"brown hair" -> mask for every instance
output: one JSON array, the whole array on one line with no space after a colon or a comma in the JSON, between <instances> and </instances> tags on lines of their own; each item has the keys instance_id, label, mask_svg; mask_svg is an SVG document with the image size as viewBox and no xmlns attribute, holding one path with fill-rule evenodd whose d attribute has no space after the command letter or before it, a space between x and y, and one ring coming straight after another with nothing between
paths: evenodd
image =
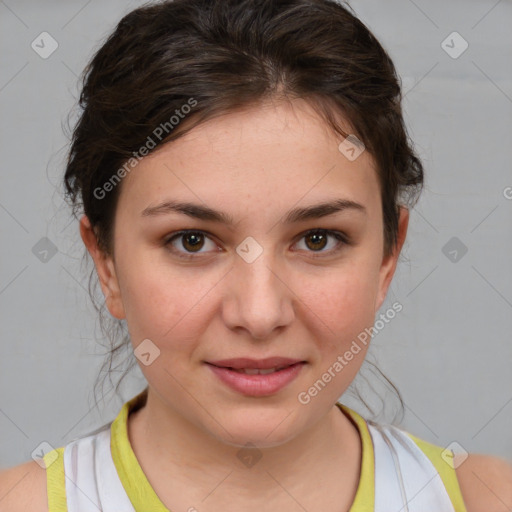
<instances>
[{"instance_id":1,"label":"brown hair","mask_svg":"<svg viewBox=\"0 0 512 512\"><path fill-rule=\"evenodd\" d=\"M74 131L64 179L67 195L75 214L83 211L96 231L99 244L106 253L113 254L112 236L117 200L121 186L115 183L130 170L127 166L151 140L152 150L183 135L205 120L268 99L306 99L338 134L347 136L337 121L340 117L347 120L376 163L382 201L385 255L396 246L400 204L410 208L417 202L423 183L423 168L408 137L401 110L401 88L395 68L387 53L366 26L345 7L332 0L174 0L145 5L127 14L95 54L83 73L83 86L79 101L82 112ZM111 354L125 345L124 341L112 349ZM179 117L177 125L170 120Z\"/></svg>"}]
</instances>

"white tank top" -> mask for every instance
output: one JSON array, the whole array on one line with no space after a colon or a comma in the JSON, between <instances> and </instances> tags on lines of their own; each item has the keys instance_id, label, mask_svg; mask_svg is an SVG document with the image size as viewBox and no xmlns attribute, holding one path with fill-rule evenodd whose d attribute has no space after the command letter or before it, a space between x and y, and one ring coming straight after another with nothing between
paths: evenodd
<instances>
[{"instance_id":1,"label":"white tank top","mask_svg":"<svg viewBox=\"0 0 512 512\"><path fill-rule=\"evenodd\" d=\"M129 412L145 400L145 390L125 404L115 420L89 436L74 440L65 446L48 453L44 456L47 472L49 512L170 512L159 499L147 480L129 444L127 432L127 419ZM338 403L338 407L357 425L362 441L362 459L360 480L355 499L349 512L467 512L460 491L454 469L446 461L446 452L443 448L424 441L394 426L365 420L357 413L346 406Z\"/></svg>"}]
</instances>

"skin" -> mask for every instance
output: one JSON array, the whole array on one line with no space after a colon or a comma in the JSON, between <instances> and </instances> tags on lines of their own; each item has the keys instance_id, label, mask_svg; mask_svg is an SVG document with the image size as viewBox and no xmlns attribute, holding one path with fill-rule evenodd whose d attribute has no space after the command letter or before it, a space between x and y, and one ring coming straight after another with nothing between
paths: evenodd
<instances>
[{"instance_id":1,"label":"skin","mask_svg":"<svg viewBox=\"0 0 512 512\"><path fill-rule=\"evenodd\" d=\"M81 222L81 236L94 259L109 312L118 319L126 318L134 349L145 339L151 339L161 353L149 366L140 365L150 387L147 405L129 419L129 431L134 450L156 492L169 508L196 504L223 480L222 486L207 500L208 511L238 503L246 510L261 510L262 503L292 508L291 496L309 510L321 505L350 507L358 484L361 452L359 436L353 424L334 405L355 377L363 361L367 346L306 406L298 402L297 394L308 389L350 346L359 333L374 324L375 314L384 301L407 229L408 211L402 210L398 247L392 255L383 257L383 225L379 185L373 160L367 151L351 162L337 149L341 139L333 134L308 104L298 99L290 103L261 105L211 120L142 160L123 182L115 219L113 258L101 253L86 217ZM307 360L297 379L273 396L255 398L235 392L222 383L203 362L232 357L263 358L276 355ZM231 227L174 213L143 217L141 211L169 199L201 203L230 214L236 223ZM349 209L324 218L287 225L280 221L292 207L309 205L340 198L349 199L363 205L366 213ZM195 260L182 260L165 245L171 234L183 229L206 230L209 234ZM347 234L352 242L335 251L338 241L331 236L320 255L304 232L317 228L337 230ZM249 441L264 454L252 471L247 471L235 455ZM247 263L236 252L237 245L251 235L264 250L253 263ZM180 254L191 254L181 237L171 245ZM196 483L183 497L183 483Z\"/></svg>"},{"instance_id":2,"label":"skin","mask_svg":"<svg viewBox=\"0 0 512 512\"><path fill-rule=\"evenodd\" d=\"M291 497L269 477L269 472L300 503L310 511L322 504L350 508L359 480L361 450L359 436L353 424L333 405L355 378L368 347L362 344L360 353L306 406L298 402L297 394L308 389L342 355L362 331L374 324L375 314L384 301L407 230L408 212L402 208L398 246L393 254L385 257L380 192L373 160L367 151L351 162L337 149L340 141L305 101L295 100L291 103L267 104L213 119L140 161L123 182L115 220L113 258L100 253L86 217L81 222L81 235L95 262L108 309L115 318L126 318L134 349L145 339L151 339L161 353L149 366L140 365L150 387L147 405L129 419L130 438L135 452L157 493L169 508L197 503L231 472L208 502L208 510L220 509L239 500L245 510L261 510L262 503L292 507ZM245 396L226 387L203 362L232 357L264 358L277 355L308 361L297 378L278 394L258 398ZM143 217L141 211L169 199L195 202L229 213L236 223L231 227L174 213ZM290 209L340 198L349 199L363 205L366 213L348 209L330 216L287 225L280 221ZM182 260L165 245L170 235L182 229L205 230L210 233L193 261ZM347 234L351 241L335 251L338 242L332 235L320 250L303 233L310 229L333 229ZM235 455L249 441L264 453L254 470L248 472ZM253 263L247 263L235 252L238 245L247 237L253 237L264 251ZM196 485L179 504L176 491L192 480ZM180 254L191 254L182 236L171 245ZM335 456L337 470L325 475Z\"/></svg>"},{"instance_id":3,"label":"skin","mask_svg":"<svg viewBox=\"0 0 512 512\"><path fill-rule=\"evenodd\" d=\"M386 295L407 230L408 212L402 209L396 251L385 259L383 251L381 204L373 161L366 152L352 163L337 151L338 140L304 102L295 101L292 108L286 104L230 114L195 128L189 135L145 158L123 182L115 223L114 258L101 252L87 217L81 219L80 233L95 263L108 308L114 317L127 319L134 347L149 337L162 351L150 366L139 365L150 385L147 405L129 417L128 428L131 445L151 485L169 510L262 510L349 511L359 480L361 451L359 436L351 422L334 405L358 372L366 350L362 350L308 405L299 404L296 394L307 389L346 349L356 334L371 324ZM203 360L241 356L263 357L279 355L305 358L309 363L294 382L274 396L262 398L245 397L223 387L202 364ZM455 471L468 512L501 512L512 508L512 467L504 459L472 453ZM47 512L46 473L33 461L0 472L0 510ZM169 197L204 203L231 213L236 221L233 229L176 215L150 219L139 216L143 209ZM335 197L348 197L366 206L367 216L346 212L288 227L280 222L287 210ZM208 230L218 239L200 250L211 254L198 262L184 264L159 243L170 233L186 228ZM358 241L332 256L313 259L301 233L311 228L338 229L351 234ZM261 256L249 265L234 250L249 235L265 248ZM264 456L249 470L241 464L235 453L250 439ZM213 252L217 243L224 251Z\"/></svg>"}]
</instances>

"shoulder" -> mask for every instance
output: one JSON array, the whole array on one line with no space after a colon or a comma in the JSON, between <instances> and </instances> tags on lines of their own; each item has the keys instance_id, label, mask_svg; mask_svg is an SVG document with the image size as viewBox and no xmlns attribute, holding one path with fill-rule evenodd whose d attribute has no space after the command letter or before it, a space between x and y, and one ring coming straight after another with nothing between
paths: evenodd
<instances>
[{"instance_id":1,"label":"shoulder","mask_svg":"<svg viewBox=\"0 0 512 512\"><path fill-rule=\"evenodd\" d=\"M501 512L512 509L512 465L503 458L480 454L470 454L467 458L457 466L457 460L463 461L455 455L456 474L464 501L468 512Z\"/></svg>"},{"instance_id":2,"label":"shoulder","mask_svg":"<svg viewBox=\"0 0 512 512\"><path fill-rule=\"evenodd\" d=\"M28 510L32 512L48 512L46 480L46 469L42 468L36 461L30 461L8 469L0 470L0 509L12 512L24 512Z\"/></svg>"}]
</instances>

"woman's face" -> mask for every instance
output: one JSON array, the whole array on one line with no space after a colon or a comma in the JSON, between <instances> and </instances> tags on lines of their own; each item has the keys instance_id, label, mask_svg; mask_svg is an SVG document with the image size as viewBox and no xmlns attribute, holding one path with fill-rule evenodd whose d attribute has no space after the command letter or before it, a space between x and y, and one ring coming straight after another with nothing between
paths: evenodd
<instances>
[{"instance_id":1,"label":"woman's face","mask_svg":"<svg viewBox=\"0 0 512 512\"><path fill-rule=\"evenodd\" d=\"M134 349L139 357L140 368L167 414L177 415L226 443L241 446L251 441L261 447L284 443L320 420L349 386L361 366L368 347L357 336L374 324L375 314L383 301L399 255L383 258L383 224L379 186L372 159L366 150L352 162L337 148L342 139L335 137L307 102L295 99L292 104L280 103L232 113L207 122L141 160L123 180L115 219L114 260L101 258L87 233L87 219L82 220L82 235L95 261L111 315L126 319ZM249 358L261 366L261 360L274 357L288 358L301 363L271 375L245 375L226 368L226 359ZM300 210L343 200L355 203L328 215L299 215ZM341 366L335 364L355 342L361 349ZM192 203L187 215L170 207L170 203ZM323 229L340 233L341 241L332 234L305 232ZM400 233L404 237L407 223L405 210ZM193 234L177 236L180 230L193 230ZM321 379L316 392L309 390Z\"/></svg>"}]
</instances>

